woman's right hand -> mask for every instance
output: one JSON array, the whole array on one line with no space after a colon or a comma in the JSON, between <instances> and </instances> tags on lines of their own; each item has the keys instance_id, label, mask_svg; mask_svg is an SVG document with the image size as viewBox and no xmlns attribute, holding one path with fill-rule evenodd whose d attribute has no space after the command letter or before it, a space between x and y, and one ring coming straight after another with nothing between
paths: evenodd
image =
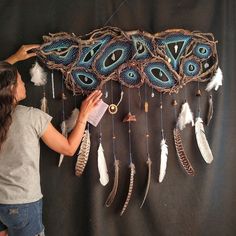
<instances>
[{"instance_id":1,"label":"woman's right hand","mask_svg":"<svg viewBox=\"0 0 236 236\"><path fill-rule=\"evenodd\" d=\"M37 44L30 44L28 45L23 45L19 48L17 52L5 60L9 63L12 64L13 64L19 61L22 61L32 57L36 56L36 53L34 52L32 52L32 50L37 48L41 45Z\"/></svg>"},{"instance_id":2,"label":"woman's right hand","mask_svg":"<svg viewBox=\"0 0 236 236\"><path fill-rule=\"evenodd\" d=\"M95 90L83 101L80 108L79 119L80 121L85 122L87 121L89 113L93 110L96 105L101 101L102 93L100 90Z\"/></svg>"}]
</instances>

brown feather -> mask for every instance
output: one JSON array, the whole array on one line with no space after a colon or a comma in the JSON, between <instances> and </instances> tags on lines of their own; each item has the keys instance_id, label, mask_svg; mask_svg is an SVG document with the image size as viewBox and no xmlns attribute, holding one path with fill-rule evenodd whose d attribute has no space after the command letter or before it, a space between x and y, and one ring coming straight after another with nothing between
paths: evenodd
<instances>
[{"instance_id":1,"label":"brown feather","mask_svg":"<svg viewBox=\"0 0 236 236\"><path fill-rule=\"evenodd\" d=\"M176 149L178 156L180 162L187 174L194 176L195 174L195 172L190 162L185 153L181 138L180 131L178 128L175 128L173 132L174 136L174 140Z\"/></svg>"},{"instance_id":2,"label":"brown feather","mask_svg":"<svg viewBox=\"0 0 236 236\"><path fill-rule=\"evenodd\" d=\"M119 181L118 182L119 178L119 160L115 160L114 167L115 165L115 175L114 180L113 187L105 203L106 207L112 206L111 205L116 195Z\"/></svg>"},{"instance_id":3,"label":"brown feather","mask_svg":"<svg viewBox=\"0 0 236 236\"><path fill-rule=\"evenodd\" d=\"M75 172L76 176L81 176L84 170L88 160L90 148L90 136L88 128L86 131L85 129L84 135L82 139L81 146L79 151L75 168Z\"/></svg>"},{"instance_id":4,"label":"brown feather","mask_svg":"<svg viewBox=\"0 0 236 236\"><path fill-rule=\"evenodd\" d=\"M140 206L141 209L143 205L144 204L149 190L151 177L151 168L152 162L150 158L148 156L148 159L146 163L147 163L148 167L148 176L146 189L144 197L141 205Z\"/></svg>"},{"instance_id":5,"label":"brown feather","mask_svg":"<svg viewBox=\"0 0 236 236\"><path fill-rule=\"evenodd\" d=\"M132 194L134 181L135 167L135 166L132 162L130 165L131 172L130 170L130 180L128 194L125 202L121 212L120 215L121 216L122 216L126 209L130 200Z\"/></svg>"}]
</instances>

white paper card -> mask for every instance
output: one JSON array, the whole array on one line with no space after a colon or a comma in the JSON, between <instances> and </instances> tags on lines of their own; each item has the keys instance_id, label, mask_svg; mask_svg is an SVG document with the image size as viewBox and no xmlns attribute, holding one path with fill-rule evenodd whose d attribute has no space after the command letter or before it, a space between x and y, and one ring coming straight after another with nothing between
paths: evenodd
<instances>
[{"instance_id":1,"label":"white paper card","mask_svg":"<svg viewBox=\"0 0 236 236\"><path fill-rule=\"evenodd\" d=\"M90 113L88 118L88 122L94 126L96 127L106 111L108 107L108 104L107 104L101 100L97 105Z\"/></svg>"}]
</instances>

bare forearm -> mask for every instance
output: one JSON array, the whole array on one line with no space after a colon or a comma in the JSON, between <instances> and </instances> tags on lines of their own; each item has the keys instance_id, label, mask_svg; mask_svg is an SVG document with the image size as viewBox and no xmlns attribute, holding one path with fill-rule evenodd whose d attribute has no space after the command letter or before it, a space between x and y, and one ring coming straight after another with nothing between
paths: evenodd
<instances>
[{"instance_id":1,"label":"bare forearm","mask_svg":"<svg viewBox=\"0 0 236 236\"><path fill-rule=\"evenodd\" d=\"M70 156L73 156L77 149L80 144L81 141L83 136L86 125L87 119L87 117L83 115L80 115L77 120L76 125L72 132L71 133L68 138L69 152Z\"/></svg>"},{"instance_id":2,"label":"bare forearm","mask_svg":"<svg viewBox=\"0 0 236 236\"><path fill-rule=\"evenodd\" d=\"M11 64L14 64L18 61L16 57L14 56L16 55L13 55L11 56L5 60L7 62Z\"/></svg>"}]
</instances>

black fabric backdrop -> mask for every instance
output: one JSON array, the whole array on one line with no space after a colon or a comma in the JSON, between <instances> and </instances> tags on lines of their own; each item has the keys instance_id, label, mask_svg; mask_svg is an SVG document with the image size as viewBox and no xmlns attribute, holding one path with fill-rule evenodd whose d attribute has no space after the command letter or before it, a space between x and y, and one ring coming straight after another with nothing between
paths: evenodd
<instances>
[{"instance_id":1,"label":"black fabric backdrop","mask_svg":"<svg viewBox=\"0 0 236 236\"><path fill-rule=\"evenodd\" d=\"M174 28L184 28L190 30L198 30L204 32L212 32L218 41L219 62L224 74L224 83L218 92L213 93L215 107L213 120L206 130L207 136L214 155L214 161L210 166L204 162L196 145L193 128L189 127L184 131L183 138L186 151L197 173L195 177L190 177L185 174L179 165L173 142L172 131L174 124L174 113L171 105L172 97L164 94L164 127L169 148L169 154L167 174L162 184L158 183L160 148L160 128L159 93L152 99L148 90L150 109L149 119L150 139L150 153L153 164L150 190L145 204L142 209L138 208L144 195L147 172L146 163L144 112L140 107L143 103L144 91L141 87L141 101L135 88L131 93L132 98L131 107L138 120L132 127L133 132L132 137L133 155L136 168L134 191L126 213L121 218L119 214L127 193L129 176L128 139L127 126L120 121L128 113L127 96L127 88L119 111L115 118L117 142L117 156L120 161L120 182L117 195L113 204L110 208L104 207L104 203L112 187L114 170L113 165L111 134L111 116L107 113L102 120L103 144L110 175L110 183L105 187L100 186L97 168L96 151L98 146L99 128L91 128L92 147L90 157L83 176L79 178L74 175L74 169L76 158L65 158L61 168L57 167L59 155L51 151L42 143L41 156L41 180L44 197L44 205L43 218L47 236L76 236L80 235L109 236L123 235L144 236L156 235L167 236L177 235L184 236L214 235L223 236L232 236L236 234L236 182L235 139L236 135L235 122L236 115L235 100L236 85L234 76L235 62L235 23L236 5L234 0L217 1L213 0L177 0L127 0L120 7L108 24L126 30L140 29L152 33ZM119 6L122 1L106 0L39 0L0 0L0 56L2 60L17 50L20 45L32 43L42 43L42 36L62 31L73 32L78 35L88 33L94 29L102 27ZM39 107L39 101L42 96L42 88L34 87L30 81L29 70L35 59L31 59L17 64L28 89L28 98L22 103L30 106ZM58 129L62 116L61 101L52 97L50 81L46 87L47 96L49 101L49 112L53 117L53 123ZM186 94L193 111L196 112L196 84L192 83L186 87ZM70 92L66 91L67 96L65 113L68 118L75 103L75 99ZM203 92L201 103L202 111L204 119L207 106L207 94ZM61 77L59 73L55 73L56 80L55 88L58 95L61 91ZM178 112L184 99L182 90L176 97L178 104ZM119 85L114 83L114 99L119 100ZM80 96L76 100L78 106L84 97ZM110 91L110 82L106 88ZM110 97L105 101L110 103Z\"/></svg>"}]
</instances>

